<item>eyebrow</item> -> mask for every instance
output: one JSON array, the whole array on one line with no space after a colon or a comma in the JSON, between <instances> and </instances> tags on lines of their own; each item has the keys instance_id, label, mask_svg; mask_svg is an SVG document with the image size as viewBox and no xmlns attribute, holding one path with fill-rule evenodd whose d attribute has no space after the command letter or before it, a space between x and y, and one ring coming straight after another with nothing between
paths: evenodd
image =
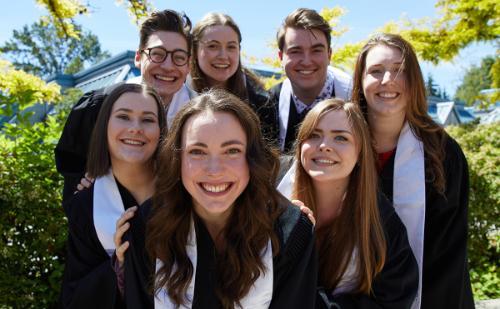
<instances>
[{"instance_id":1,"label":"eyebrow","mask_svg":"<svg viewBox=\"0 0 500 309\"><path fill-rule=\"evenodd\" d=\"M312 44L311 48L316 48L321 47L326 48L325 44L321 43L317 43L313 45Z\"/></svg>"},{"instance_id":2,"label":"eyebrow","mask_svg":"<svg viewBox=\"0 0 500 309\"><path fill-rule=\"evenodd\" d=\"M223 142L221 145L221 147L225 147L233 145L238 145L245 146L243 145L245 144L238 140L228 140L230 141ZM196 142L196 143L190 145L192 146L196 146L206 148L208 148L208 145L204 143L200 142Z\"/></svg>"},{"instance_id":3,"label":"eyebrow","mask_svg":"<svg viewBox=\"0 0 500 309\"><path fill-rule=\"evenodd\" d=\"M215 39L211 39L213 40L200 40L200 42L204 44L213 43L222 44L221 42ZM228 41L227 44L238 44L238 42L236 41Z\"/></svg>"},{"instance_id":4,"label":"eyebrow","mask_svg":"<svg viewBox=\"0 0 500 309\"><path fill-rule=\"evenodd\" d=\"M374 64L368 67L368 68L380 66L385 66L385 64L381 63L378 63ZM403 65L403 62L396 62L391 64L389 65Z\"/></svg>"},{"instance_id":5,"label":"eyebrow","mask_svg":"<svg viewBox=\"0 0 500 309\"><path fill-rule=\"evenodd\" d=\"M112 113L123 112L132 113L133 111L133 110L126 108L120 108L116 110ZM142 114L147 115L155 115L153 116L158 117L156 113L155 112L147 111L143 111Z\"/></svg>"},{"instance_id":6,"label":"eyebrow","mask_svg":"<svg viewBox=\"0 0 500 309\"><path fill-rule=\"evenodd\" d=\"M346 130L329 130L330 133L346 133L352 135L353 135L350 131ZM315 132L322 132L320 133L325 132L322 129L316 128L312 131Z\"/></svg>"},{"instance_id":7,"label":"eyebrow","mask_svg":"<svg viewBox=\"0 0 500 309\"><path fill-rule=\"evenodd\" d=\"M143 49L147 49L160 48L160 47L164 49L168 52L177 51L182 51L187 53L188 52L184 49L180 48L176 48L172 50L170 50L166 48L162 45L155 45L157 46L148 47Z\"/></svg>"}]
</instances>

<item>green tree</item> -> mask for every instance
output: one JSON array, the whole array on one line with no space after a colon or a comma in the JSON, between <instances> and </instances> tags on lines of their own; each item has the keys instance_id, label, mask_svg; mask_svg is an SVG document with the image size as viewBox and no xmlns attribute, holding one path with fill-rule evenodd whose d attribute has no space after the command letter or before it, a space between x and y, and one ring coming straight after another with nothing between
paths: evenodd
<instances>
[{"instance_id":1,"label":"green tree","mask_svg":"<svg viewBox=\"0 0 500 309\"><path fill-rule=\"evenodd\" d=\"M441 94L439 86L435 83L434 79L431 74L429 74L425 83L426 90L427 96L432 96L441 97Z\"/></svg>"},{"instance_id":2,"label":"green tree","mask_svg":"<svg viewBox=\"0 0 500 309\"><path fill-rule=\"evenodd\" d=\"M75 73L81 70L87 65L96 63L110 56L107 51L102 51L98 38L89 32L86 32L78 39L71 37L61 37L57 35L57 30L52 24L46 25L40 21L29 26L25 25L21 30L14 30L12 38L2 46L0 46L0 52L11 59L15 67L29 73L44 77L57 73L63 73L70 74ZM75 25L75 29L80 30L80 26Z\"/></svg>"},{"instance_id":3,"label":"green tree","mask_svg":"<svg viewBox=\"0 0 500 309\"><path fill-rule=\"evenodd\" d=\"M472 67L468 69L463 78L461 85L457 88L454 99L464 101L467 105L471 105L476 102L479 98L479 92L484 89L492 88L492 69L495 62L495 57L489 56L482 59L481 64L478 66L473 65Z\"/></svg>"}]
</instances>

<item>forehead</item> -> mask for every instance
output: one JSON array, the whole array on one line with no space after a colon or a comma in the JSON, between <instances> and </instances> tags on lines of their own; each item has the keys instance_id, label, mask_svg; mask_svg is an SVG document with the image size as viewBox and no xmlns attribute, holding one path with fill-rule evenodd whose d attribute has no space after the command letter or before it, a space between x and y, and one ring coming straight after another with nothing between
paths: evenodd
<instances>
[{"instance_id":1,"label":"forehead","mask_svg":"<svg viewBox=\"0 0 500 309\"><path fill-rule=\"evenodd\" d=\"M383 44L379 44L370 49L367 53L365 62L367 68L374 65L398 64L402 64L403 57L401 52L398 48L389 46Z\"/></svg>"},{"instance_id":2,"label":"forehead","mask_svg":"<svg viewBox=\"0 0 500 309\"><path fill-rule=\"evenodd\" d=\"M284 47L287 48L292 46L297 47L301 47L305 48L309 47L313 45L321 44L328 48L327 41L326 37L324 33L317 29L305 30L307 29L300 29L288 27L285 32L284 43L285 43Z\"/></svg>"},{"instance_id":3,"label":"forehead","mask_svg":"<svg viewBox=\"0 0 500 309\"><path fill-rule=\"evenodd\" d=\"M237 140L246 143L246 135L244 129L235 116L226 112L218 112L207 111L191 116L185 123L182 134L184 143L193 142L203 142L207 144L213 142L217 144L230 140Z\"/></svg>"},{"instance_id":4,"label":"forehead","mask_svg":"<svg viewBox=\"0 0 500 309\"><path fill-rule=\"evenodd\" d=\"M120 96L114 104L112 110L114 112L120 109L127 109L133 112L141 113L150 112L157 114L158 112L158 107L155 100L152 96L147 94L130 92L126 92Z\"/></svg>"},{"instance_id":5,"label":"forehead","mask_svg":"<svg viewBox=\"0 0 500 309\"><path fill-rule=\"evenodd\" d=\"M316 125L315 129L319 129L323 131L341 130L350 132L352 131L352 127L348 119L346 112L343 110L332 110L329 111L321 117Z\"/></svg>"},{"instance_id":6,"label":"forehead","mask_svg":"<svg viewBox=\"0 0 500 309\"><path fill-rule=\"evenodd\" d=\"M187 50L188 46L186 38L180 34L176 32L166 31L156 31L150 35L146 43L145 48L161 46L168 50L180 49Z\"/></svg>"},{"instance_id":7,"label":"forehead","mask_svg":"<svg viewBox=\"0 0 500 309\"><path fill-rule=\"evenodd\" d=\"M221 42L228 42L232 41L239 42L238 35L231 27L223 25L213 25L215 26L210 26L206 28L203 32L202 39L204 41L210 41L215 40Z\"/></svg>"}]
</instances>

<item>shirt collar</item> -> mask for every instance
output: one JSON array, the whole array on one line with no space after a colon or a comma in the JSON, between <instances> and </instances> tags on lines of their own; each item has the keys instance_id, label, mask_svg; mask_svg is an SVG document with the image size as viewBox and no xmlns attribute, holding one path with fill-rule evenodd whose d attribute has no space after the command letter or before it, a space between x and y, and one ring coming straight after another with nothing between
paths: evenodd
<instances>
[{"instance_id":1,"label":"shirt collar","mask_svg":"<svg viewBox=\"0 0 500 309\"><path fill-rule=\"evenodd\" d=\"M319 94L314 101L310 105L306 104L299 99L294 93L293 90L293 86L292 89L292 97L297 111L300 115L304 110L307 110L312 109L315 105L321 101L322 101L331 97L332 92L334 85L334 78L332 73L328 71L327 70L327 74L324 86L323 87Z\"/></svg>"}]
</instances>

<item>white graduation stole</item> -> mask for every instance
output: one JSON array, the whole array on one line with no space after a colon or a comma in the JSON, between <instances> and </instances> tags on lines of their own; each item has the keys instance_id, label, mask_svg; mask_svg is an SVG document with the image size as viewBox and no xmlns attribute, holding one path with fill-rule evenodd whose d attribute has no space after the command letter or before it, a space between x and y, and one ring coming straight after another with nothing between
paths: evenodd
<instances>
[{"instance_id":1,"label":"white graduation stole","mask_svg":"<svg viewBox=\"0 0 500 309\"><path fill-rule=\"evenodd\" d=\"M267 245L263 252L262 257L266 271L262 274L258 278L250 289L247 295L239 301L243 309L261 309L268 308L272 300L273 288L273 261L271 241L269 240ZM181 308L192 308L192 303L194 298L194 294L197 260L197 252L196 233L193 220L191 220L190 232L186 246L186 252L193 266L193 276L190 281L186 294L185 305L182 305ZM155 309L165 309L176 308L164 288L163 287L155 296ZM157 271L163 264L158 258L156 261L156 269Z\"/></svg>"},{"instance_id":2,"label":"white graduation stole","mask_svg":"<svg viewBox=\"0 0 500 309\"><path fill-rule=\"evenodd\" d=\"M406 228L408 233L409 243L411 247L418 264L419 272L419 285L416 299L412 305L412 309L419 309L421 304L422 282L423 250L424 246L425 212L425 173L424 150L423 144L414 134L406 121L399 136L396 152L394 166L393 191L393 203L396 211Z\"/></svg>"},{"instance_id":3,"label":"white graduation stole","mask_svg":"<svg viewBox=\"0 0 500 309\"><path fill-rule=\"evenodd\" d=\"M115 179L111 170L107 174L96 179L93 186L93 212L94 226L99 240L106 252L111 256L115 250L115 246L113 237L116 229L116 222L123 213L125 211L122 199L117 186Z\"/></svg>"},{"instance_id":4,"label":"white graduation stole","mask_svg":"<svg viewBox=\"0 0 500 309\"><path fill-rule=\"evenodd\" d=\"M190 101L189 91L186 85L184 84L183 84L180 90L175 93L167 109L167 124L168 128L170 128L172 124L174 118L180 109Z\"/></svg>"},{"instance_id":5,"label":"white graduation stole","mask_svg":"<svg viewBox=\"0 0 500 309\"><path fill-rule=\"evenodd\" d=\"M285 197L290 200L291 200L293 191L293 187L295 180L295 174L297 163L295 159L294 158L292 165L281 180L277 187L277 190Z\"/></svg>"}]
</instances>

